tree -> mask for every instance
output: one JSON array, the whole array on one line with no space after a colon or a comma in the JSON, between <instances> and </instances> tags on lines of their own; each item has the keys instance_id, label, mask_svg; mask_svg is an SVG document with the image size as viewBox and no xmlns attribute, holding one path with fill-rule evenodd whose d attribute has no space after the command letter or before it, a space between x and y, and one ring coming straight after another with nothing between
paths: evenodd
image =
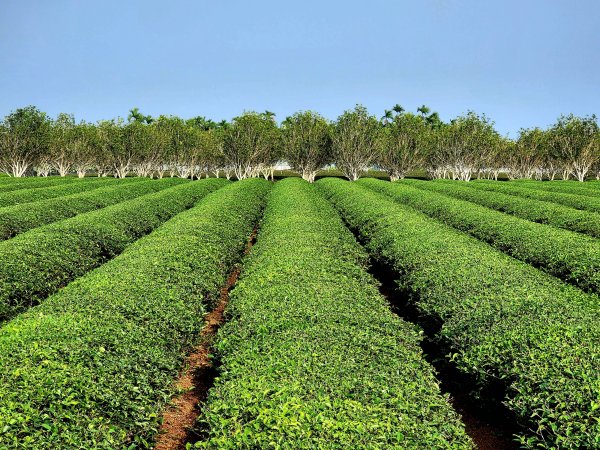
<instances>
[{"instance_id":1,"label":"tree","mask_svg":"<svg viewBox=\"0 0 600 450\"><path fill-rule=\"evenodd\" d=\"M315 178L317 171L331 161L331 129L327 120L315 112L308 111L306 112L298 112L284 120L282 124L282 141L284 152L283 156L294 170L299 172L304 179L312 183Z\"/></svg>"},{"instance_id":2,"label":"tree","mask_svg":"<svg viewBox=\"0 0 600 450\"><path fill-rule=\"evenodd\" d=\"M261 165L272 163L278 157L279 143L279 129L271 116L263 113L247 112L233 119L232 124L223 131L223 154L226 165L230 166L238 179L258 176Z\"/></svg>"},{"instance_id":3,"label":"tree","mask_svg":"<svg viewBox=\"0 0 600 450\"><path fill-rule=\"evenodd\" d=\"M549 131L550 135L550 145L553 149L555 154L560 158L563 164L564 173L563 178L566 178L570 174L574 175L578 181L582 182L586 179L587 174L599 158L599 154L598 141L597 137L599 130L597 119L595 115L587 117L577 117L571 114L567 116L561 116Z\"/></svg>"},{"instance_id":4,"label":"tree","mask_svg":"<svg viewBox=\"0 0 600 450\"><path fill-rule=\"evenodd\" d=\"M48 160L52 168L56 169L61 177L66 176L71 170L73 166L75 153L79 138L77 126L73 115L64 113L60 113L52 123L50 136L50 140Z\"/></svg>"},{"instance_id":5,"label":"tree","mask_svg":"<svg viewBox=\"0 0 600 450\"><path fill-rule=\"evenodd\" d=\"M50 121L46 114L40 111L35 106L29 106L24 108L20 108L8 115L0 124L0 169L14 177L23 177L41 157L47 153L50 130Z\"/></svg>"},{"instance_id":6,"label":"tree","mask_svg":"<svg viewBox=\"0 0 600 450\"><path fill-rule=\"evenodd\" d=\"M418 167L423 161L430 142L430 129L429 125L423 117L410 113L404 114L400 113L394 117L393 121L384 128L382 135L382 143L380 155L378 161L380 166L388 173L392 182L404 177L406 173Z\"/></svg>"},{"instance_id":7,"label":"tree","mask_svg":"<svg viewBox=\"0 0 600 450\"><path fill-rule=\"evenodd\" d=\"M493 127L493 123L484 115L480 116L473 112L468 113L453 120L448 124L437 128L435 135L436 148L430 155L428 159L430 173L435 178L446 177L449 173L455 179L469 181L473 173L481 167L485 152L491 151L496 143L498 136Z\"/></svg>"},{"instance_id":8,"label":"tree","mask_svg":"<svg viewBox=\"0 0 600 450\"><path fill-rule=\"evenodd\" d=\"M71 155L73 167L79 178L85 177L87 172L91 170L95 167L99 168L101 157L101 145L99 140L98 129L94 124L83 122L77 125L73 131L73 150Z\"/></svg>"},{"instance_id":9,"label":"tree","mask_svg":"<svg viewBox=\"0 0 600 450\"><path fill-rule=\"evenodd\" d=\"M523 178L533 178L537 171L543 168L545 164L545 156L544 147L547 141L545 132L539 128L521 129L512 151L506 154L504 160L508 175L510 179Z\"/></svg>"},{"instance_id":10,"label":"tree","mask_svg":"<svg viewBox=\"0 0 600 450\"><path fill-rule=\"evenodd\" d=\"M393 108L391 109L397 114L401 114L406 110L399 104L395 104Z\"/></svg>"},{"instance_id":11,"label":"tree","mask_svg":"<svg viewBox=\"0 0 600 450\"><path fill-rule=\"evenodd\" d=\"M173 177L178 171L178 167L179 161L183 160L183 155L186 150L187 129L189 129L184 120L176 116L170 116L160 115L153 124L157 134L160 138L160 143L162 147L161 154L161 162L157 164L156 170L159 178L162 178L167 170Z\"/></svg>"},{"instance_id":12,"label":"tree","mask_svg":"<svg viewBox=\"0 0 600 450\"><path fill-rule=\"evenodd\" d=\"M426 118L427 116L430 112L430 108L425 105L420 106L422 107L417 108L417 112L421 114L423 118Z\"/></svg>"},{"instance_id":13,"label":"tree","mask_svg":"<svg viewBox=\"0 0 600 450\"><path fill-rule=\"evenodd\" d=\"M207 119L203 116L197 116L192 118L185 121L186 125L200 130L205 131L211 130L219 128L219 124L215 122L211 119Z\"/></svg>"},{"instance_id":14,"label":"tree","mask_svg":"<svg viewBox=\"0 0 600 450\"><path fill-rule=\"evenodd\" d=\"M161 143L161 136L157 136L154 132L155 128L150 124L145 124L141 122L132 122L124 126L123 130L124 146L131 156L131 168L139 177L152 177L158 158L160 158Z\"/></svg>"},{"instance_id":15,"label":"tree","mask_svg":"<svg viewBox=\"0 0 600 450\"><path fill-rule=\"evenodd\" d=\"M370 115L365 107L358 105L352 110L347 110L339 117L333 128L332 143L333 157L336 167L340 169L349 180L355 181L375 160L378 154L380 142L381 126L376 117Z\"/></svg>"},{"instance_id":16,"label":"tree","mask_svg":"<svg viewBox=\"0 0 600 450\"><path fill-rule=\"evenodd\" d=\"M384 125L388 125L393 119L393 115L392 110L386 110L388 109L384 110L384 114L380 119L383 124Z\"/></svg>"},{"instance_id":17,"label":"tree","mask_svg":"<svg viewBox=\"0 0 600 450\"><path fill-rule=\"evenodd\" d=\"M111 169L117 178L125 178L131 169L131 165L133 160L133 155L131 147L125 145L125 140L124 129L122 120L106 120L98 122L98 134L101 152L98 164L99 174L104 176Z\"/></svg>"},{"instance_id":18,"label":"tree","mask_svg":"<svg viewBox=\"0 0 600 450\"><path fill-rule=\"evenodd\" d=\"M130 112L128 116L128 121L131 122L135 122L145 124L150 124L155 120L149 115L145 115L140 112L138 107L135 107L130 110Z\"/></svg>"}]
</instances>

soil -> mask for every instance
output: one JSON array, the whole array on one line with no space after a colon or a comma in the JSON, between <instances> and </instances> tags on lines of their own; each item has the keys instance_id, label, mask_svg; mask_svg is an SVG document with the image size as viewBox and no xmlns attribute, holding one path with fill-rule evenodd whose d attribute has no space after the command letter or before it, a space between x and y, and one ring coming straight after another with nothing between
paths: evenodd
<instances>
[{"instance_id":1,"label":"soil","mask_svg":"<svg viewBox=\"0 0 600 450\"><path fill-rule=\"evenodd\" d=\"M421 345L425 359L436 369L436 375L442 392L449 394L451 402L455 410L461 417L467 433L471 438L478 450L511 450L520 448L518 444L513 437L519 430L512 414L501 402L505 390L503 386L490 386L483 392L480 400L475 400L470 394L474 388L474 380L469 379L466 374L460 372L448 362L444 355L448 353L448 349L442 348L439 342L435 341L434 337L441 325L433 320L424 318L408 300L408 295L398 290L395 280L397 276L387 267L372 259L370 273L380 282L380 292L388 301L393 311L405 320L418 324L424 331L426 336Z\"/></svg>"},{"instance_id":2,"label":"soil","mask_svg":"<svg viewBox=\"0 0 600 450\"><path fill-rule=\"evenodd\" d=\"M175 382L175 386L184 392L173 399L170 406L163 413L162 422L156 442L155 450L175 450L184 449L186 444L190 441L191 430L200 412L199 406L205 400L217 374L217 370L211 357L211 346L214 338L219 328L224 322L224 313L229 300L229 293L236 283L240 273L240 267L236 266L230 273L225 284L221 287L219 300L215 308L205 316L205 324L200 333L200 343L193 349L186 359L185 368ZM255 241L257 230L256 226L248 241L244 254L248 253Z\"/></svg>"}]
</instances>

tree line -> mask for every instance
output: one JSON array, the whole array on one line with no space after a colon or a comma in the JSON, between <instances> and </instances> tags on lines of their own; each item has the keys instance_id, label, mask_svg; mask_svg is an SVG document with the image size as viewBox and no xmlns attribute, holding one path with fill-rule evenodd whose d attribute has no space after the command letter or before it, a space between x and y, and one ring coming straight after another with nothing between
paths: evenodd
<instances>
[{"instance_id":1,"label":"tree line","mask_svg":"<svg viewBox=\"0 0 600 450\"><path fill-rule=\"evenodd\" d=\"M47 176L53 172L63 177L68 174L124 177L132 173L144 177L221 177L242 179L261 176L272 178L277 163L286 162L305 179L312 182L320 169L335 165L349 180L356 180L370 168L386 171L391 180L397 180L416 170L424 170L432 178L449 178L467 181L475 177L493 179L504 173L511 179L522 178L575 179L582 181L591 175L600 180L600 133L596 116L563 115L547 129L535 128L521 129L514 140L500 134L486 115L469 112L446 122L424 105L413 114L397 104L378 118L359 104L331 121L312 111L297 112L278 124L273 112L245 112L229 121L216 122L201 116L188 119L164 115L153 117L141 113L138 108L133 108L127 119L102 120L95 123L77 122L73 115L61 113L54 119L33 106L16 109L0 121L0 170L13 177L32 175Z\"/></svg>"}]
</instances>

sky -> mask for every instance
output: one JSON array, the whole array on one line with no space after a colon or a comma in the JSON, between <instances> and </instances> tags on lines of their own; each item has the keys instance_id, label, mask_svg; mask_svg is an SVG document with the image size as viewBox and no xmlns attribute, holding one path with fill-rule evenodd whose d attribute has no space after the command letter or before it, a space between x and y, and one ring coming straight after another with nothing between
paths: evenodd
<instances>
[{"instance_id":1,"label":"sky","mask_svg":"<svg viewBox=\"0 0 600 450\"><path fill-rule=\"evenodd\" d=\"M150 115L171 114L186 118L201 115L215 120L230 119L246 110L275 112L279 121L299 110L315 110L331 120L360 102L377 116L398 103L411 112L424 103L447 121L470 110L488 115L501 133L514 136L521 127L550 126L560 114L600 115L600 0L512 0L312 1L251 1L2 0L0 10L0 117L22 106L33 105L53 116L61 112L73 113L77 119L92 121L126 116L133 106Z\"/></svg>"}]
</instances>

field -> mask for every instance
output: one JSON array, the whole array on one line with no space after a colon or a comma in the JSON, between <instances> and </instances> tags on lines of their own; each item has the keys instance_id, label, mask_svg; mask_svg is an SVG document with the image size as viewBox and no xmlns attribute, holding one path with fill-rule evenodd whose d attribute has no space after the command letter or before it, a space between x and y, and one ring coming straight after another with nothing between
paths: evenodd
<instances>
[{"instance_id":1,"label":"field","mask_svg":"<svg viewBox=\"0 0 600 450\"><path fill-rule=\"evenodd\" d=\"M280 171L271 182L263 178L227 179L60 177L0 178L0 449L270 449L598 449L600 441L600 181L470 181L364 178L351 182L324 170L313 184Z\"/></svg>"}]
</instances>

